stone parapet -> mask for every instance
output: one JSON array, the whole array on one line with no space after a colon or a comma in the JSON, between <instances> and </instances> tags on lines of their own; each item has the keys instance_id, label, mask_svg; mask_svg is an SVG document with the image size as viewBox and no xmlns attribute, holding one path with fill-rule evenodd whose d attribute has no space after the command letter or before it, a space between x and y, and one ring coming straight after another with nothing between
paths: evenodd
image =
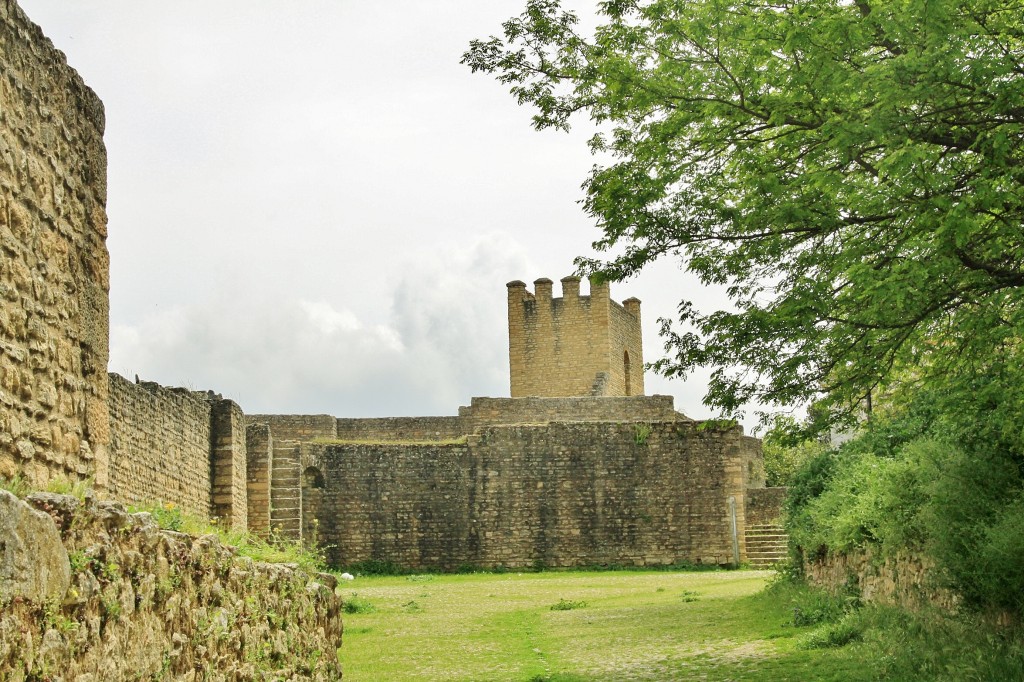
<instances>
[{"instance_id":1,"label":"stone parapet","mask_svg":"<svg viewBox=\"0 0 1024 682\"><path fill-rule=\"evenodd\" d=\"M644 395L642 343L640 323L640 301L632 297L625 306L611 300L609 284L592 280L589 295L580 295L580 278L573 276L561 279L562 297L553 297L553 282L546 278L535 280L533 293L529 292L525 283L518 280L508 283L508 305L510 384L512 397L540 396L544 397L587 396L598 390L597 396Z\"/></svg>"},{"instance_id":2,"label":"stone parapet","mask_svg":"<svg viewBox=\"0 0 1024 682\"><path fill-rule=\"evenodd\" d=\"M675 411L673 397L657 395L653 396L610 397L565 397L561 398L541 397L501 398L474 397L469 406L459 407L459 415L465 422L464 428L471 429L489 425L535 423L558 421L584 422L589 421L691 421L686 416Z\"/></svg>"}]
</instances>

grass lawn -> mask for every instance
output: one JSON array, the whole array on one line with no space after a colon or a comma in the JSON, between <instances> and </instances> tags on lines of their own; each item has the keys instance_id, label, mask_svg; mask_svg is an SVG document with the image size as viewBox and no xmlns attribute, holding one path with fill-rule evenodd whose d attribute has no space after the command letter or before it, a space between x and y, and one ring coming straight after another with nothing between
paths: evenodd
<instances>
[{"instance_id":1,"label":"grass lawn","mask_svg":"<svg viewBox=\"0 0 1024 682\"><path fill-rule=\"evenodd\" d=\"M347 682L415 680L532 681L649 680L821 680L852 681L875 679L877 674L862 651L866 645L855 643L841 647L809 650L796 647L799 639L815 628L793 626L793 603L785 589L761 592L772 573L760 571L722 571L714 572L563 572L383 577L361 577L340 587L355 613L346 613L342 659Z\"/></svg>"}]
</instances>

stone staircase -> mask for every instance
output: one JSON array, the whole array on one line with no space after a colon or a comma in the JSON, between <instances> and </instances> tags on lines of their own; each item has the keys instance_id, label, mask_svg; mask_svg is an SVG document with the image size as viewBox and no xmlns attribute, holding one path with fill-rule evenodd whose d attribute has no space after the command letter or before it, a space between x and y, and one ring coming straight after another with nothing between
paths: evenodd
<instances>
[{"instance_id":1,"label":"stone staircase","mask_svg":"<svg viewBox=\"0 0 1024 682\"><path fill-rule=\"evenodd\" d=\"M757 569L770 568L776 563L786 560L788 556L788 535L782 527L776 524L758 524L747 527L745 531L746 551L747 560L752 567Z\"/></svg>"},{"instance_id":2,"label":"stone staircase","mask_svg":"<svg viewBox=\"0 0 1024 682\"><path fill-rule=\"evenodd\" d=\"M271 495L270 526L278 536L288 540L297 541L301 540L301 510L300 445L298 441L274 442Z\"/></svg>"}]
</instances>

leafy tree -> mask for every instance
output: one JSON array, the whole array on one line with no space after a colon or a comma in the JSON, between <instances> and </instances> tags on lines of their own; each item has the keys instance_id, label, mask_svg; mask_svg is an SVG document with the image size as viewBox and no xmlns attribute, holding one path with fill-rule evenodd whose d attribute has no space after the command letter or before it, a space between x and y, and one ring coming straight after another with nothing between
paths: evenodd
<instances>
[{"instance_id":1,"label":"leafy tree","mask_svg":"<svg viewBox=\"0 0 1024 682\"><path fill-rule=\"evenodd\" d=\"M800 433L800 425L791 417L781 415L775 417L771 427L765 434L762 443L766 486L787 486L796 471L802 467L806 461L820 455L829 448L820 439L793 437L794 432Z\"/></svg>"},{"instance_id":2,"label":"leafy tree","mask_svg":"<svg viewBox=\"0 0 1024 682\"><path fill-rule=\"evenodd\" d=\"M595 247L611 254L606 260L577 260L583 271L614 280L628 278L658 257L677 256L706 283L725 285L736 309L705 313L687 299L679 304L678 324L662 321L669 356L655 365L663 374L683 377L700 366L716 367L705 402L732 414L751 401L784 405L820 398L830 418L859 409L898 372L916 382L972 370L1000 354L1016 355L1024 319L1024 3L1011 0L609 0L599 3L599 25L591 38L577 31L577 18L556 0L528 0L525 13L504 23L504 37L473 41L462 62L507 84L520 103L535 106L535 127L567 129L574 114L588 115L598 131L590 145L609 163L594 168L585 184L585 206L604 232Z\"/></svg>"}]
</instances>

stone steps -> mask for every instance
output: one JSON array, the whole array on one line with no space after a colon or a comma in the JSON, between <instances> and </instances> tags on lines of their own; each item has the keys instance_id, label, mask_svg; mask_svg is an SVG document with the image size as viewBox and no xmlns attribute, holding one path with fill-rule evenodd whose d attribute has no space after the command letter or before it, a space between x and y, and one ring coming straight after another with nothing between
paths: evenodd
<instances>
[{"instance_id":1,"label":"stone steps","mask_svg":"<svg viewBox=\"0 0 1024 682\"><path fill-rule=\"evenodd\" d=\"M759 524L748 527L745 531L746 551L747 560L753 568L770 568L776 564L788 558L788 535L782 527L774 524Z\"/></svg>"}]
</instances>

